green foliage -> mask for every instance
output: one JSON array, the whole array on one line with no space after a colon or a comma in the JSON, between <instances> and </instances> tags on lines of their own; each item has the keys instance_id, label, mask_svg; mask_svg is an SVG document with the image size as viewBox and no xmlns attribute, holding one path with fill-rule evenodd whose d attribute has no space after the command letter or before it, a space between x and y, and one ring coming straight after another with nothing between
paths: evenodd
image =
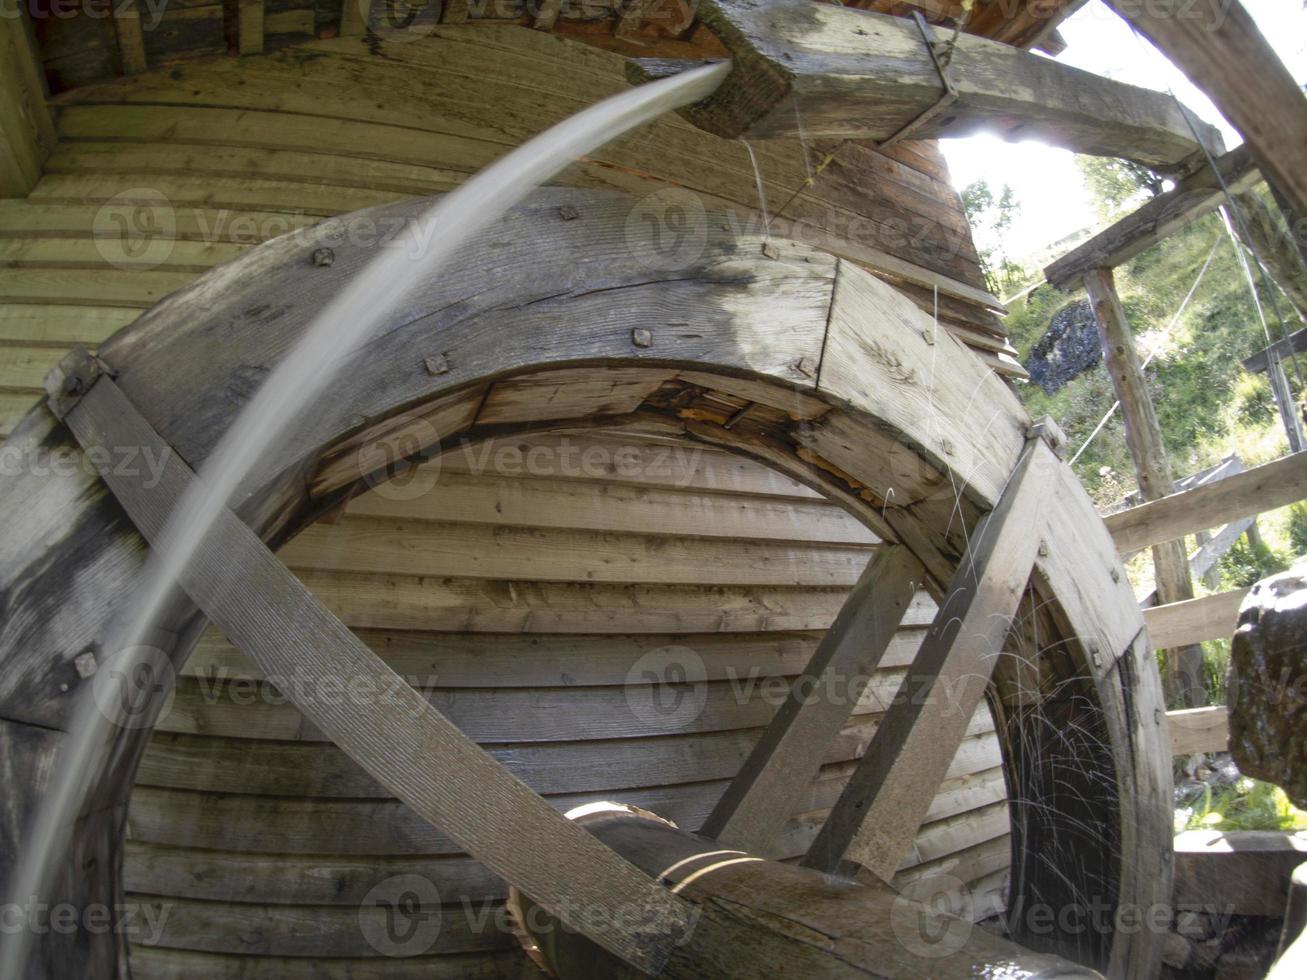
<instances>
[{"instance_id":1,"label":"green foliage","mask_svg":"<svg viewBox=\"0 0 1307 980\"><path fill-rule=\"evenodd\" d=\"M1110 221L1145 196L1156 196L1163 191L1163 181L1159 175L1141 164L1109 158L1080 155L1075 158L1086 185L1094 196L1096 206L1102 219Z\"/></svg>"},{"instance_id":2,"label":"green foliage","mask_svg":"<svg viewBox=\"0 0 1307 980\"><path fill-rule=\"evenodd\" d=\"M1247 588L1266 577L1287 570L1288 563L1283 556L1273 550L1259 537L1251 539L1246 535L1239 539L1219 561L1222 582L1227 589Z\"/></svg>"},{"instance_id":3,"label":"green foliage","mask_svg":"<svg viewBox=\"0 0 1307 980\"><path fill-rule=\"evenodd\" d=\"M1251 830L1293 831L1307 829L1307 813L1296 808L1281 789L1275 785L1244 777L1230 786L1216 788L1206 787L1203 795L1192 808L1183 808L1177 812L1178 829L1218 829L1222 831Z\"/></svg>"},{"instance_id":4,"label":"green foliage","mask_svg":"<svg viewBox=\"0 0 1307 980\"><path fill-rule=\"evenodd\" d=\"M1299 502L1289 507L1288 528L1288 539L1295 558L1307 555L1307 502Z\"/></svg>"},{"instance_id":5,"label":"green foliage","mask_svg":"<svg viewBox=\"0 0 1307 980\"><path fill-rule=\"evenodd\" d=\"M1220 705L1226 703L1226 683L1231 651L1231 644L1229 639L1219 639L1202 643L1204 653L1203 664L1203 680L1208 705Z\"/></svg>"},{"instance_id":6,"label":"green foliage","mask_svg":"<svg viewBox=\"0 0 1307 980\"><path fill-rule=\"evenodd\" d=\"M989 289L995 293L1002 293L1019 284L1025 277L1025 270L1009 257L1003 247L1004 236L1021 210L1012 188L1006 184L996 193L984 178L967 185L961 193L961 200L972 229L982 267Z\"/></svg>"}]
</instances>

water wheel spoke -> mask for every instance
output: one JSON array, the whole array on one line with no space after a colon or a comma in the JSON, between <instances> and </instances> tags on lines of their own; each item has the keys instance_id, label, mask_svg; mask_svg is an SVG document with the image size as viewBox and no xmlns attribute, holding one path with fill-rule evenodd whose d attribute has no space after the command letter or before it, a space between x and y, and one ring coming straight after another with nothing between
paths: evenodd
<instances>
[{"instance_id":1,"label":"water wheel spoke","mask_svg":"<svg viewBox=\"0 0 1307 980\"><path fill-rule=\"evenodd\" d=\"M703 827L702 832L736 848L766 854L818 772L825 752L848 719L894 637L925 573L920 562L903 546L886 544L871 560L789 694Z\"/></svg>"},{"instance_id":2,"label":"water wheel spoke","mask_svg":"<svg viewBox=\"0 0 1307 980\"><path fill-rule=\"evenodd\" d=\"M483 751L351 633L230 510L224 510L180 580L181 587L236 646L252 658L309 719L384 786L500 876L626 962L655 974L690 927L689 905L557 811ZM156 485L122 467L103 466L102 477L146 539L154 543L194 475L108 377L100 377L68 413L66 421L92 460L112 460L108 447L137 446L167 462ZM548 846L522 846L529 841L548 842Z\"/></svg>"},{"instance_id":3,"label":"water wheel spoke","mask_svg":"<svg viewBox=\"0 0 1307 980\"><path fill-rule=\"evenodd\" d=\"M804 865L831 872L857 865L888 882L911 845L963 739L970 720L980 704L1030 577L1042 531L1041 511L1058 461L1041 437L1030 438L996 506L977 529L908 674L842 794L805 857Z\"/></svg>"}]
</instances>

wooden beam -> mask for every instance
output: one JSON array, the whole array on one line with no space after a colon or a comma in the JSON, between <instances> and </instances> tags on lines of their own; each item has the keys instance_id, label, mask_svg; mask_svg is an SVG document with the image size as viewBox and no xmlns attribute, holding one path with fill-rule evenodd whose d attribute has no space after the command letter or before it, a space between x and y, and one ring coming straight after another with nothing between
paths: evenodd
<instances>
[{"instance_id":1,"label":"wooden beam","mask_svg":"<svg viewBox=\"0 0 1307 980\"><path fill-rule=\"evenodd\" d=\"M1267 351L1268 366L1267 373L1276 405L1288 442L1291 453L1297 454L1302 452L1307 445L1304 435L1300 410L1293 396L1282 360L1273 348Z\"/></svg>"},{"instance_id":2,"label":"wooden beam","mask_svg":"<svg viewBox=\"0 0 1307 980\"><path fill-rule=\"evenodd\" d=\"M1218 158L1215 171L1205 164L1193 174L1181 180L1174 188L1155 197L1135 211L1047 266L1044 271L1048 283L1063 289L1076 286L1087 272L1099 268L1115 268L1202 216L1219 207L1225 200L1222 181L1234 192L1246 191L1261 179L1248 147L1242 146Z\"/></svg>"},{"instance_id":3,"label":"wooden beam","mask_svg":"<svg viewBox=\"0 0 1307 980\"><path fill-rule=\"evenodd\" d=\"M688 904L561 815L466 736L350 632L231 511L225 509L178 583L224 634L264 670L311 721L384 786L501 877L513 883L625 962L656 975L693 926ZM92 460L102 461L101 475L146 540L156 542L181 496L194 484L195 476L144 419L112 380L100 376L64 419ZM110 465L110 447L137 446L167 462L157 484L146 484L144 473Z\"/></svg>"},{"instance_id":4,"label":"wooden beam","mask_svg":"<svg viewBox=\"0 0 1307 980\"><path fill-rule=\"evenodd\" d=\"M1144 617L1154 648L1168 649L1215 639L1230 638L1235 630L1240 606L1248 590L1242 589L1152 607L1144 611Z\"/></svg>"},{"instance_id":5,"label":"wooden beam","mask_svg":"<svg viewBox=\"0 0 1307 980\"><path fill-rule=\"evenodd\" d=\"M896 632L924 576L922 564L903 546L884 546L871 562L822 640L802 675L794 681L788 697L700 831L730 846L765 855L817 775L827 749L849 717Z\"/></svg>"},{"instance_id":6,"label":"wooden beam","mask_svg":"<svg viewBox=\"0 0 1307 980\"><path fill-rule=\"evenodd\" d=\"M40 179L45 161L57 140L45 96L45 84L35 53L26 16L0 16L0 198L24 198Z\"/></svg>"},{"instance_id":7,"label":"wooden beam","mask_svg":"<svg viewBox=\"0 0 1307 980\"><path fill-rule=\"evenodd\" d=\"M1240 3L1229 0L1153 0L1147 4L1128 0L1107 0L1108 5L1135 27L1202 90L1245 139L1264 177L1284 196L1295 217L1307 217L1307 170L1301 164L1307 156L1307 102L1301 89Z\"/></svg>"},{"instance_id":8,"label":"wooden beam","mask_svg":"<svg viewBox=\"0 0 1307 980\"><path fill-rule=\"evenodd\" d=\"M240 55L258 54L263 52L265 40L265 0L240 0L238 10L238 46ZM347 7L354 0L346 0Z\"/></svg>"},{"instance_id":9,"label":"wooden beam","mask_svg":"<svg viewBox=\"0 0 1307 980\"><path fill-rule=\"evenodd\" d=\"M918 26L910 19L800 0L756 3L751 0L706 0L698 6L700 20L716 33L732 54L733 72L711 98L683 111L699 127L726 138L852 138L884 141L938 105L945 88ZM1169 96L1118 83L1006 45L964 33L958 37L947 72L958 99L912 133L917 138L967 135L984 128L1012 138L1032 137L1082 152L1130 159L1157 168L1174 168L1200 150L1183 112ZM632 63L629 70L640 80L685 67L649 61ZM1215 130L1198 121L1198 131L1213 149L1220 140Z\"/></svg>"},{"instance_id":10,"label":"wooden beam","mask_svg":"<svg viewBox=\"0 0 1307 980\"><path fill-rule=\"evenodd\" d=\"M1121 406L1127 444L1133 459L1142 499L1157 499L1173 492L1174 484L1162 434L1128 321L1114 285L1112 270L1097 267L1086 272L1083 279L1095 315L1106 368ZM1159 603L1177 603L1194 597L1187 554L1182 540L1167 540L1153 544L1155 588ZM1182 699L1187 706L1197 706L1202 690L1202 649L1190 646L1175 649L1167 659L1169 694Z\"/></svg>"},{"instance_id":11,"label":"wooden beam","mask_svg":"<svg viewBox=\"0 0 1307 980\"><path fill-rule=\"evenodd\" d=\"M1245 369L1253 373L1259 373L1267 370L1272 350L1281 358L1288 357L1307 350L1307 326L1265 349L1243 360L1242 364Z\"/></svg>"},{"instance_id":12,"label":"wooden beam","mask_svg":"<svg viewBox=\"0 0 1307 980\"><path fill-rule=\"evenodd\" d=\"M561 12L562 0L540 0L532 25L534 29L545 31L552 31Z\"/></svg>"},{"instance_id":13,"label":"wooden beam","mask_svg":"<svg viewBox=\"0 0 1307 980\"><path fill-rule=\"evenodd\" d=\"M1297 453L1244 471L1218 481L1147 503L1106 517L1105 521L1120 554L1128 554L1157 541L1168 540L1291 504L1307 497L1307 454Z\"/></svg>"},{"instance_id":14,"label":"wooden beam","mask_svg":"<svg viewBox=\"0 0 1307 980\"><path fill-rule=\"evenodd\" d=\"M1229 712L1225 705L1178 710L1167 712L1172 755L1190 755L1198 753L1224 752L1228 750L1229 732Z\"/></svg>"},{"instance_id":15,"label":"wooden beam","mask_svg":"<svg viewBox=\"0 0 1307 980\"><path fill-rule=\"evenodd\" d=\"M115 30L122 73L126 75L139 74L147 70L148 66L144 43L139 4L139 0L113 0L113 21Z\"/></svg>"},{"instance_id":16,"label":"wooden beam","mask_svg":"<svg viewBox=\"0 0 1307 980\"><path fill-rule=\"evenodd\" d=\"M980 704L1027 585L1040 543L1044 497L1059 462L1040 437L1029 440L996 506L976 531L908 674L840 798L803 860L803 864L833 874L851 863L888 883L916 834L971 719Z\"/></svg>"},{"instance_id":17,"label":"wooden beam","mask_svg":"<svg viewBox=\"0 0 1307 980\"><path fill-rule=\"evenodd\" d=\"M1175 869L1174 904L1178 910L1191 909L1208 910L1214 905L1230 914L1281 917L1284 913L1293 871L1307 859L1307 833L1288 833L1276 831L1222 831L1184 831L1175 837Z\"/></svg>"},{"instance_id":18,"label":"wooden beam","mask_svg":"<svg viewBox=\"0 0 1307 980\"><path fill-rule=\"evenodd\" d=\"M663 877L697 908L699 924L687 943L672 956L661 980L708 980L771 976L849 980L894 977L1089 977L1076 963L1027 950L941 908L943 902L920 903L879 881L850 884L786 863L768 861L680 830L664 821L614 804L602 804L577 818L589 831L646 872ZM631 975L592 946L515 897L512 901L555 975L566 977L610 977ZM956 901L958 913L967 908L969 895L930 890L929 898Z\"/></svg>"}]
</instances>

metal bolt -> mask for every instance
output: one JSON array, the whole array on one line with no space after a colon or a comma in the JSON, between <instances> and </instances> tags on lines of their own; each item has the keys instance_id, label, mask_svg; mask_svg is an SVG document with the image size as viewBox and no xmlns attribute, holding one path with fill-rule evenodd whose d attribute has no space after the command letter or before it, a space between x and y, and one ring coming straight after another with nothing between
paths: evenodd
<instances>
[{"instance_id":1,"label":"metal bolt","mask_svg":"<svg viewBox=\"0 0 1307 980\"><path fill-rule=\"evenodd\" d=\"M443 375L449 371L450 367L446 356L442 353L433 355L425 358L423 362L428 373L433 376Z\"/></svg>"},{"instance_id":2,"label":"metal bolt","mask_svg":"<svg viewBox=\"0 0 1307 980\"><path fill-rule=\"evenodd\" d=\"M1101 667L1101 655L1098 646L1095 644L1091 644L1089 649L1092 662L1095 667Z\"/></svg>"},{"instance_id":3,"label":"metal bolt","mask_svg":"<svg viewBox=\"0 0 1307 980\"><path fill-rule=\"evenodd\" d=\"M763 255L771 259L776 260L780 259L780 251L777 246L770 242L764 242L761 248Z\"/></svg>"},{"instance_id":4,"label":"metal bolt","mask_svg":"<svg viewBox=\"0 0 1307 980\"><path fill-rule=\"evenodd\" d=\"M565 221L575 220L579 217L579 213L576 208L570 205L561 205L558 210L559 217Z\"/></svg>"},{"instance_id":5,"label":"metal bolt","mask_svg":"<svg viewBox=\"0 0 1307 980\"><path fill-rule=\"evenodd\" d=\"M313 266L320 268L329 267L334 264L335 255L333 249L324 247L318 249L313 252L312 258Z\"/></svg>"},{"instance_id":6,"label":"metal bolt","mask_svg":"<svg viewBox=\"0 0 1307 980\"><path fill-rule=\"evenodd\" d=\"M815 377L816 367L815 362L810 358L805 356L797 359L791 365L792 370L805 377L810 378Z\"/></svg>"},{"instance_id":7,"label":"metal bolt","mask_svg":"<svg viewBox=\"0 0 1307 980\"><path fill-rule=\"evenodd\" d=\"M62 385L63 394L70 396L82 393L83 389L83 383L81 378L74 375L66 375L63 380Z\"/></svg>"},{"instance_id":8,"label":"metal bolt","mask_svg":"<svg viewBox=\"0 0 1307 980\"><path fill-rule=\"evenodd\" d=\"M644 328L634 328L631 333L632 342L636 347L643 348L648 348L652 346L652 332Z\"/></svg>"},{"instance_id":9,"label":"metal bolt","mask_svg":"<svg viewBox=\"0 0 1307 980\"><path fill-rule=\"evenodd\" d=\"M1039 557L1047 557L1049 554L1049 549L1046 542L1041 541L1037 549Z\"/></svg>"},{"instance_id":10,"label":"metal bolt","mask_svg":"<svg viewBox=\"0 0 1307 980\"><path fill-rule=\"evenodd\" d=\"M1116 568L1112 568L1110 571L1111 578L1114 583L1120 583L1120 573Z\"/></svg>"},{"instance_id":11,"label":"metal bolt","mask_svg":"<svg viewBox=\"0 0 1307 980\"><path fill-rule=\"evenodd\" d=\"M1160 708L1154 708L1154 718L1155 724L1161 724L1162 718L1163 713Z\"/></svg>"}]
</instances>

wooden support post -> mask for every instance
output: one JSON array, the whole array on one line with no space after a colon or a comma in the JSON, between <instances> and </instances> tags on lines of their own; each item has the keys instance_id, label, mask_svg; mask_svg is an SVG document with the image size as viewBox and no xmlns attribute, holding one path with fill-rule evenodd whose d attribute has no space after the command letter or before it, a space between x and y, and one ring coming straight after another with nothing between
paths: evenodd
<instances>
[{"instance_id":1,"label":"wooden support post","mask_svg":"<svg viewBox=\"0 0 1307 980\"><path fill-rule=\"evenodd\" d=\"M914 139L966 134L985 127L1007 135L1037 138L1086 153L1127 158L1155 168L1175 168L1201 150L1193 129L1209 148L1219 153L1219 134L1201 121L1189 122L1184 111L1167 95L1118 83L966 32L958 37L946 72L956 100L926 121L921 118L939 107L945 83L921 32L913 20L806 0L702 0L697 7L700 21L714 31L730 51L733 71L714 95L682 112L692 123L725 138L851 138L885 141L919 120ZM633 62L629 70L639 81L685 68L685 64L654 60Z\"/></svg>"},{"instance_id":2,"label":"wooden support post","mask_svg":"<svg viewBox=\"0 0 1307 980\"><path fill-rule=\"evenodd\" d=\"M835 807L803 860L803 864L832 874L853 864L888 883L911 844L983 697L1027 585L1041 541L1043 504L1058 461L1042 437L1030 439L997 504L974 535L909 672Z\"/></svg>"},{"instance_id":3,"label":"wooden support post","mask_svg":"<svg viewBox=\"0 0 1307 980\"><path fill-rule=\"evenodd\" d=\"M113 21L116 34L122 73L126 75L138 74L146 71L148 66L145 48L138 0L113 0Z\"/></svg>"},{"instance_id":4,"label":"wooden support post","mask_svg":"<svg viewBox=\"0 0 1307 980\"><path fill-rule=\"evenodd\" d=\"M238 10L239 54L246 55L262 53L265 41L265 27L264 22L265 0L240 0Z\"/></svg>"},{"instance_id":5,"label":"wooden support post","mask_svg":"<svg viewBox=\"0 0 1307 980\"><path fill-rule=\"evenodd\" d=\"M1149 4L1129 0L1106 0L1109 6L1131 23L1196 84L1245 138L1264 176L1284 197L1294 215L1307 218L1307 169L1301 165L1307 154L1307 106L1301 89L1241 4L1232 0L1150 0Z\"/></svg>"},{"instance_id":6,"label":"wooden support post","mask_svg":"<svg viewBox=\"0 0 1307 980\"><path fill-rule=\"evenodd\" d=\"M895 634L924 574L920 562L903 546L887 545L877 554L850 595L801 676L794 681L788 697L700 831L728 845L767 855L786 821L793 815L796 803L817 775L824 753L850 715Z\"/></svg>"},{"instance_id":7,"label":"wooden support post","mask_svg":"<svg viewBox=\"0 0 1307 980\"><path fill-rule=\"evenodd\" d=\"M40 179L45 160L57 140L45 98L45 87L29 34L29 24L25 16L0 16L0 198L24 198Z\"/></svg>"},{"instance_id":8,"label":"wooden support post","mask_svg":"<svg viewBox=\"0 0 1307 980\"><path fill-rule=\"evenodd\" d=\"M1149 394L1132 333L1116 290L1111 269L1099 268L1087 271L1083 279L1095 314L1107 370L1121 406L1127 443L1133 458L1142 498L1147 502L1172 494L1174 483L1154 405ZM1158 603L1167 604L1192 599L1194 594L1183 538L1154 543L1153 556ZM1171 651L1168 661L1169 694L1187 706L1198 706L1202 695L1202 647L1188 646Z\"/></svg>"},{"instance_id":9,"label":"wooden support post","mask_svg":"<svg viewBox=\"0 0 1307 980\"><path fill-rule=\"evenodd\" d=\"M179 580L180 586L230 640L271 677L283 679L287 695L313 723L398 798L490 868L622 960L656 976L693 928L690 905L568 820L480 748L350 632L231 511L225 509ZM104 464L100 474L146 540L156 544L178 500L196 478L110 379L99 376L64 419L92 461L111 460L110 447L134 447L167 461L157 483L147 483L139 471Z\"/></svg>"},{"instance_id":10,"label":"wooden support post","mask_svg":"<svg viewBox=\"0 0 1307 980\"><path fill-rule=\"evenodd\" d=\"M372 0L343 0L341 11L341 22L340 33L342 37L356 37L365 35L371 15Z\"/></svg>"}]
</instances>

